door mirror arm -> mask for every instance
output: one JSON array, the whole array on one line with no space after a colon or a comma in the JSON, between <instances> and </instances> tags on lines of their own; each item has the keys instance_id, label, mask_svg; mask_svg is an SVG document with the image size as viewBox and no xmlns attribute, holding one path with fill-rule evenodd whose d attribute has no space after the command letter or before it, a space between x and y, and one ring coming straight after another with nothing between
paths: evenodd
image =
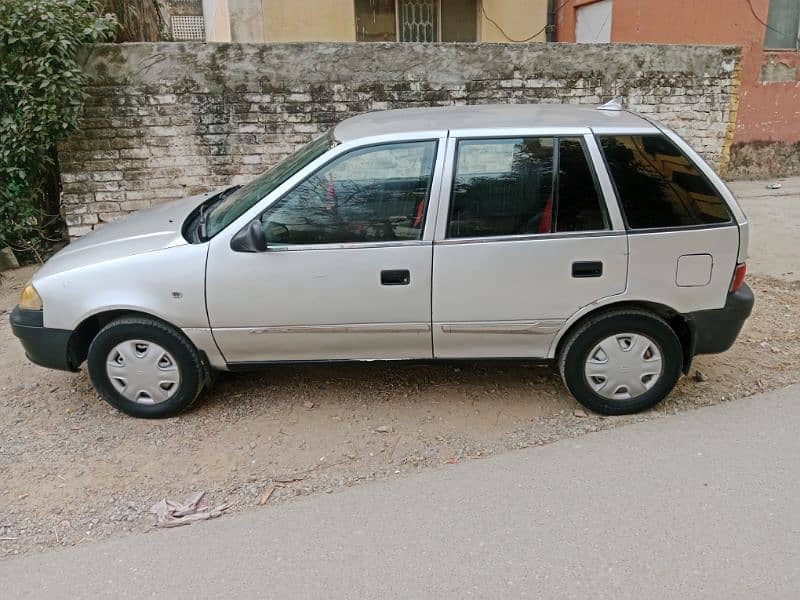
<instances>
[{"instance_id":1,"label":"door mirror arm","mask_svg":"<svg viewBox=\"0 0 800 600\"><path fill-rule=\"evenodd\" d=\"M265 252L268 248L268 242L262 225L260 219L253 219L246 227L241 230L231 239L230 246L233 251L238 252L247 252L251 253L260 252Z\"/></svg>"}]
</instances>

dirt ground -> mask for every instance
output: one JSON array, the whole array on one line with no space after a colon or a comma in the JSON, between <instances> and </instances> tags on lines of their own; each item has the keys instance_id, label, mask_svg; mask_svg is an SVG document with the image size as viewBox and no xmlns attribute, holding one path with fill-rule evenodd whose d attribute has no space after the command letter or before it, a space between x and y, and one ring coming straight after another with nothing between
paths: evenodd
<instances>
[{"instance_id":1,"label":"dirt ground","mask_svg":"<svg viewBox=\"0 0 800 600\"><path fill-rule=\"evenodd\" d=\"M253 509L266 488L278 484L267 505L302 495L329 492L341 487L473 459L702 406L731 400L800 381L800 283L764 277L748 277L758 297L755 312L733 349L722 355L697 358L691 377L684 377L669 399L648 413L629 417L586 416L549 368L530 364L481 363L424 365L382 364L274 367L256 374L224 375L193 411L166 421L135 420L112 409L94 394L85 372L73 374L44 370L29 363L9 328L8 315L31 268L6 273L0 287L0 558L53 547L86 543L126 532L151 530L155 519L147 510L162 497L181 499L194 491L205 490L213 503L231 502L233 511Z\"/></svg>"}]
</instances>

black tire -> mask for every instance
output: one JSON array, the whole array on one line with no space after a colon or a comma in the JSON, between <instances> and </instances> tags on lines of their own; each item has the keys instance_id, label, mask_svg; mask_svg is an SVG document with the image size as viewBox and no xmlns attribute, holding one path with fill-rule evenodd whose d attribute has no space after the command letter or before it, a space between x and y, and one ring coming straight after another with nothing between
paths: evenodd
<instances>
[{"instance_id":1,"label":"black tire","mask_svg":"<svg viewBox=\"0 0 800 600\"><path fill-rule=\"evenodd\" d=\"M645 310L635 309L619 309L592 317L569 333L562 346L558 359L559 370L565 385L578 402L592 411L607 415L617 415L630 414L645 410L657 404L671 392L681 374L683 365L683 353L680 341L668 323L658 316ZM644 334L657 344L662 356L662 373L651 388L640 395L629 399L608 399L595 392L590 385L584 371L585 364L596 345L606 338L622 332Z\"/></svg>"},{"instance_id":2,"label":"black tire","mask_svg":"<svg viewBox=\"0 0 800 600\"><path fill-rule=\"evenodd\" d=\"M190 408L197 399L209 378L210 371L205 365L201 355L185 335L175 328L153 318L133 316L118 318L104 326L91 343L88 352L87 362L90 378L98 394L113 407L131 416L142 418L165 418L173 416ZM143 340L158 344L171 355L179 370L180 380L177 388L167 400L154 404L141 404L128 399L118 392L107 373L106 365L109 354L117 345L129 340Z\"/></svg>"}]
</instances>

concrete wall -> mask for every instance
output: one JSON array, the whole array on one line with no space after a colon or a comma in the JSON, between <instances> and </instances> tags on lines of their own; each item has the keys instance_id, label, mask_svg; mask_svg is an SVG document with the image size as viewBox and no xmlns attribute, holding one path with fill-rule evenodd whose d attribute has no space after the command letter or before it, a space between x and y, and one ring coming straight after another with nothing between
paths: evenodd
<instances>
[{"instance_id":1,"label":"concrete wall","mask_svg":"<svg viewBox=\"0 0 800 600\"><path fill-rule=\"evenodd\" d=\"M227 1L230 17L231 41L238 42L260 43L265 41L265 27L262 0L217 0L218 2Z\"/></svg>"},{"instance_id":2,"label":"concrete wall","mask_svg":"<svg viewBox=\"0 0 800 600\"><path fill-rule=\"evenodd\" d=\"M203 0L203 11L205 34L206 41L221 42L231 42L231 27L228 0Z\"/></svg>"},{"instance_id":3,"label":"concrete wall","mask_svg":"<svg viewBox=\"0 0 800 600\"><path fill-rule=\"evenodd\" d=\"M82 130L59 147L64 209L71 236L82 235L100 223L156 203L248 180L342 119L365 111L411 106L492 103L562 102L597 104L617 94L626 96L631 107L675 127L712 162L719 162L730 122L739 50L730 47L594 46L550 44L414 44L403 43L337 44L229 44L169 43L94 45L84 65L91 78Z\"/></svg>"},{"instance_id":4,"label":"concrete wall","mask_svg":"<svg viewBox=\"0 0 800 600\"><path fill-rule=\"evenodd\" d=\"M717 44L736 45L742 47L741 91L738 103L738 114L732 140L731 176L766 176L778 174L800 174L800 152L786 153L785 148L794 148L800 141L800 52L764 51L765 27L754 15L749 5L762 21L767 21L770 0L702 0L613 0L612 42L629 43L694 44ZM557 40L570 42L575 40L575 8L595 0L568 0L557 15ZM780 167L779 173L770 173L768 165ZM788 163L773 159L781 156L789 157ZM739 157L747 158L748 164L739 163ZM760 163L764 166L759 170L754 168ZM756 157L763 153L763 161Z\"/></svg>"},{"instance_id":5,"label":"concrete wall","mask_svg":"<svg viewBox=\"0 0 800 600\"><path fill-rule=\"evenodd\" d=\"M479 40L485 42L508 42L527 39L535 33L539 34L528 41L541 42L546 40L545 28L547 20L547 0L484 0L478 0L479 7L478 30ZM483 10L479 10L482 1ZM496 22L492 23L487 17Z\"/></svg>"},{"instance_id":6,"label":"concrete wall","mask_svg":"<svg viewBox=\"0 0 800 600\"><path fill-rule=\"evenodd\" d=\"M355 13L353 0L323 0L298 2L294 0L262 0L264 25L266 41L273 42L297 42L301 41L334 42L346 42L355 41Z\"/></svg>"}]
</instances>

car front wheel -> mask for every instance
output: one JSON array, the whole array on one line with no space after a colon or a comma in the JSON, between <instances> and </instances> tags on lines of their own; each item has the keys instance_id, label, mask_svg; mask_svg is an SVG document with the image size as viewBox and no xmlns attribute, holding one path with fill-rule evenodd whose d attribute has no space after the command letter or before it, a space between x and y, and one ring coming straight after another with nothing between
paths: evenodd
<instances>
[{"instance_id":1,"label":"car front wheel","mask_svg":"<svg viewBox=\"0 0 800 600\"><path fill-rule=\"evenodd\" d=\"M200 394L206 381L205 370L200 354L187 338L178 330L160 321L146 317L124 317L112 321L102 328L90 345L87 359L89 375L96 390L109 404L128 415L145 418L161 418L173 416L189 408Z\"/></svg>"},{"instance_id":2,"label":"car front wheel","mask_svg":"<svg viewBox=\"0 0 800 600\"><path fill-rule=\"evenodd\" d=\"M598 413L610 415L630 414L650 408L668 395L680 376L683 364L681 343L668 323L653 313L637 309L619 309L590 319L570 334L564 343L559 358L560 373L567 388L580 403Z\"/></svg>"}]
</instances>

